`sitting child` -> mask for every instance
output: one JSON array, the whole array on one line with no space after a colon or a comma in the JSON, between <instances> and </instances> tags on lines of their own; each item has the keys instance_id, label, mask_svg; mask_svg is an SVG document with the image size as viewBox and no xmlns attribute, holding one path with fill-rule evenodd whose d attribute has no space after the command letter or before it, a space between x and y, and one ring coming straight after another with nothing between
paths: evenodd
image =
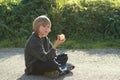
<instances>
[{"instance_id":1,"label":"sitting child","mask_svg":"<svg viewBox=\"0 0 120 80\"><path fill-rule=\"evenodd\" d=\"M47 36L51 30L51 23L50 19L46 16L44 15L40 15L42 16L38 16L33 22L33 32L32 34L27 41L27 44L26 42L24 53L25 51L25 64L26 68L25 70L25 74L30 75L43 75L53 78L57 77L64 74L69 73L69 71L73 69L74 67L75 66L66 64L68 59L68 58L67 54L64 54L56 55L56 50L57 46L58 46L63 43L66 41L64 40L66 40L64 35L62 33L62 36L60 35L59 34L56 41L53 46Z\"/></svg>"}]
</instances>

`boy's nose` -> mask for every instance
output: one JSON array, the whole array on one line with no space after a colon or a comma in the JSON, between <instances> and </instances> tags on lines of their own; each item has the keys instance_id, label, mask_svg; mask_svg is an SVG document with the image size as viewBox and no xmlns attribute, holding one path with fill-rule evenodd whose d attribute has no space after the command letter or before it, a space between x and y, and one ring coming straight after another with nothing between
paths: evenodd
<instances>
[{"instance_id":1,"label":"boy's nose","mask_svg":"<svg viewBox=\"0 0 120 80\"><path fill-rule=\"evenodd\" d=\"M48 28L45 30L49 32L51 30Z\"/></svg>"}]
</instances>

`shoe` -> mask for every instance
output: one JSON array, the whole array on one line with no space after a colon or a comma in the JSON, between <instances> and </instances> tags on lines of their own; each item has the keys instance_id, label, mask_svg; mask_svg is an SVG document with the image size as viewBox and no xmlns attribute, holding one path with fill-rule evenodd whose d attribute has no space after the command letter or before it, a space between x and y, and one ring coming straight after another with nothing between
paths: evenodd
<instances>
[{"instance_id":1,"label":"shoe","mask_svg":"<svg viewBox=\"0 0 120 80\"><path fill-rule=\"evenodd\" d=\"M67 66L60 66L59 68L61 72L63 72L67 70Z\"/></svg>"},{"instance_id":2,"label":"shoe","mask_svg":"<svg viewBox=\"0 0 120 80\"><path fill-rule=\"evenodd\" d=\"M67 63L65 66L60 66L59 68L61 72L60 73L59 72L60 76L67 74L71 72L71 70L72 70L76 67L74 65L70 64Z\"/></svg>"},{"instance_id":3,"label":"shoe","mask_svg":"<svg viewBox=\"0 0 120 80\"><path fill-rule=\"evenodd\" d=\"M70 71L74 69L75 67L75 66L69 63L66 64L68 70Z\"/></svg>"},{"instance_id":4,"label":"shoe","mask_svg":"<svg viewBox=\"0 0 120 80\"><path fill-rule=\"evenodd\" d=\"M55 70L56 71L46 72L45 71L44 76L51 78L55 78L59 77L59 71Z\"/></svg>"}]
</instances>

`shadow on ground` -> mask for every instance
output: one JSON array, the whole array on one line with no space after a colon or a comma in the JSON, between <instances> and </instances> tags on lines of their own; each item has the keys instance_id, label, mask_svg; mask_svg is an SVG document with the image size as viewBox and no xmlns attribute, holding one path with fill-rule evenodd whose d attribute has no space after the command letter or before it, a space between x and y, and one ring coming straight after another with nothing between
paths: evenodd
<instances>
[{"instance_id":1,"label":"shadow on ground","mask_svg":"<svg viewBox=\"0 0 120 80\"><path fill-rule=\"evenodd\" d=\"M9 58L14 55L17 55L24 54L24 49L22 48L2 48L4 49L0 49L0 59L5 58L5 59Z\"/></svg>"},{"instance_id":2,"label":"shadow on ground","mask_svg":"<svg viewBox=\"0 0 120 80\"><path fill-rule=\"evenodd\" d=\"M57 78L51 78L53 79L42 76L34 76L30 75L30 76L24 74L16 80L64 80L64 78L74 75L73 74L71 71L69 74L64 75Z\"/></svg>"}]
</instances>

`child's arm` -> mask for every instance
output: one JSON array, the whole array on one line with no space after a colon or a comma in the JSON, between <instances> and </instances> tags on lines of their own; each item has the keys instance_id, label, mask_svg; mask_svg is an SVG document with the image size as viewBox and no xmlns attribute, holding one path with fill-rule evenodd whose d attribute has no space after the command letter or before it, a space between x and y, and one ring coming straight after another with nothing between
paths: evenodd
<instances>
[{"instance_id":1,"label":"child's arm","mask_svg":"<svg viewBox=\"0 0 120 80\"><path fill-rule=\"evenodd\" d=\"M54 43L53 48L56 49L57 47L58 46L63 43L64 43L66 39L64 34L60 34L62 35L58 35L57 38L56 42Z\"/></svg>"}]
</instances>

